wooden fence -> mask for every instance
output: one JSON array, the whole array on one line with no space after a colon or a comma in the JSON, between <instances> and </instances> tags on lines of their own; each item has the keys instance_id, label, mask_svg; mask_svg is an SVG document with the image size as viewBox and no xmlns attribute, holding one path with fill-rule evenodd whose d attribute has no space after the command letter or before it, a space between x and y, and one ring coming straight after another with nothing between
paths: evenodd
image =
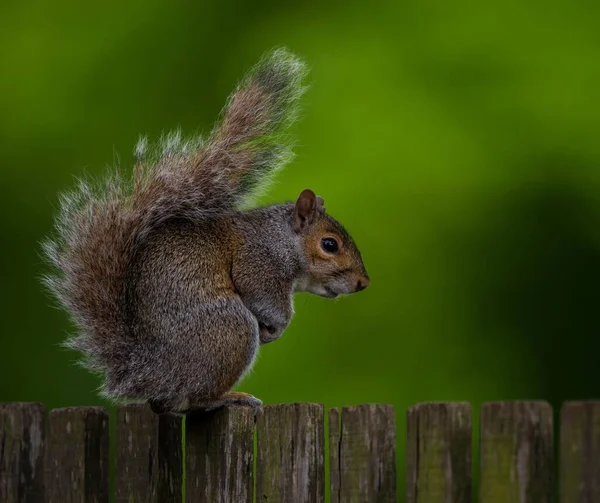
<instances>
[{"instance_id":1,"label":"wooden fence","mask_svg":"<svg viewBox=\"0 0 600 503\"><path fill-rule=\"evenodd\" d=\"M206 414L192 414L184 420L172 415L156 416L144 405L130 405L117 408L116 419L114 496L117 502L270 502L297 503L325 501L325 467L329 465L329 490L331 502L396 502L396 439L394 409L385 405L365 405L328 410L328 440L325 436L325 408L315 403L266 406L256 415L246 407L232 407ZM600 503L600 402L573 402L565 404L560 412L559 459L555 462L553 411L546 402L500 402L483 405L479 416L479 488L475 499L472 484L472 411L468 403L420 404L410 409L407 416L406 477L406 503L467 503L478 499L480 503L551 503L559 485L559 503ZM100 503L110 501L110 460L109 417L101 407L76 407L51 410L47 415L41 403L11 403L0 405L0 502Z\"/></svg>"}]
</instances>

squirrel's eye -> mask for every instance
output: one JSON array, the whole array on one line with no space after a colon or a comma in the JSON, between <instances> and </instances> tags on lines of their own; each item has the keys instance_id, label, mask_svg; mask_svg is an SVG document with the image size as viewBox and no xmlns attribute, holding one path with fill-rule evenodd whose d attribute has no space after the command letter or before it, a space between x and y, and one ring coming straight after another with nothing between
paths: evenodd
<instances>
[{"instance_id":1,"label":"squirrel's eye","mask_svg":"<svg viewBox=\"0 0 600 503\"><path fill-rule=\"evenodd\" d=\"M321 245L324 250L329 253L334 253L338 251L338 244L336 240L332 238L323 238L321 241Z\"/></svg>"}]
</instances>

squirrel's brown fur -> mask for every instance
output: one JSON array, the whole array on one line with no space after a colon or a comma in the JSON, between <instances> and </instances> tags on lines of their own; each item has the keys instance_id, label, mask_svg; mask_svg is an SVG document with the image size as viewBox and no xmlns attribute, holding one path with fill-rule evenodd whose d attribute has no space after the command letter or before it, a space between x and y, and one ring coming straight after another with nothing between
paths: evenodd
<instances>
[{"instance_id":1,"label":"squirrel's brown fur","mask_svg":"<svg viewBox=\"0 0 600 503\"><path fill-rule=\"evenodd\" d=\"M247 211L241 209L292 156L284 130L293 121L306 70L302 62L282 48L267 55L246 77L231 96L220 121L207 140L196 138L183 140L178 132L163 138L157 148L149 149L147 139L141 139L135 151L138 158L131 182L114 173L97 188L82 182L77 191L62 197L56 236L45 244L45 252L57 270L45 282L72 316L81 331L66 344L83 352L87 368L105 374L104 393L111 398L149 399L156 410L187 410L198 407L211 408L227 403L261 404L255 397L229 391L251 366L259 344L272 341L283 333L293 314L292 294L300 290L330 297L363 289L369 283L358 248L343 227L324 212L323 201L306 189L295 202Z\"/></svg>"}]
</instances>

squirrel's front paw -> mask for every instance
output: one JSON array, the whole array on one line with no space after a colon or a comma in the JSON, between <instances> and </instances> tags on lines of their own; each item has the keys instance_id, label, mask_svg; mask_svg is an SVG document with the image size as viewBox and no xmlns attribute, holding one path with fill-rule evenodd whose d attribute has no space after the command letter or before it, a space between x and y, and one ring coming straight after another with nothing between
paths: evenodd
<instances>
[{"instance_id":1,"label":"squirrel's front paw","mask_svg":"<svg viewBox=\"0 0 600 503\"><path fill-rule=\"evenodd\" d=\"M264 323L259 323L260 333L260 344L266 344L272 342L278 339L281 335L283 331L275 327L263 324Z\"/></svg>"}]
</instances>

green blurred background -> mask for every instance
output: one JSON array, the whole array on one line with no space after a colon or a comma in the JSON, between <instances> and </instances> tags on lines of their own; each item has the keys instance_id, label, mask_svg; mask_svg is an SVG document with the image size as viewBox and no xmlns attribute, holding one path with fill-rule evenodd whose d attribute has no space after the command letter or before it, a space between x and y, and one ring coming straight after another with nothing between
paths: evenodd
<instances>
[{"instance_id":1,"label":"green blurred background","mask_svg":"<svg viewBox=\"0 0 600 503\"><path fill-rule=\"evenodd\" d=\"M100 173L117 158L130 167L132 149L140 132L154 136L180 125L184 132L208 130L238 78L269 48L284 44L304 58L312 69L311 88L303 101L303 118L297 127L298 155L262 203L291 199L308 186L324 197L328 211L346 224L361 248L373 284L365 292L335 302L300 294L296 301L296 316L282 340L263 349L254 370L240 387L269 403L311 401L333 406L371 402L390 402L397 407L400 453L405 409L418 401L468 400L477 408L484 400L545 398L557 407L564 399L600 398L598 287L600 280L600 58L599 3L590 1L378 2L117 1L86 4L72 0L50 2L23 0L0 3L0 302L0 401L43 401L48 407L104 403L94 393L100 381L73 364L76 355L58 347L71 327L64 312L53 309L37 278L44 272L38 244L51 229L58 192L73 187L75 175Z\"/></svg>"}]
</instances>

